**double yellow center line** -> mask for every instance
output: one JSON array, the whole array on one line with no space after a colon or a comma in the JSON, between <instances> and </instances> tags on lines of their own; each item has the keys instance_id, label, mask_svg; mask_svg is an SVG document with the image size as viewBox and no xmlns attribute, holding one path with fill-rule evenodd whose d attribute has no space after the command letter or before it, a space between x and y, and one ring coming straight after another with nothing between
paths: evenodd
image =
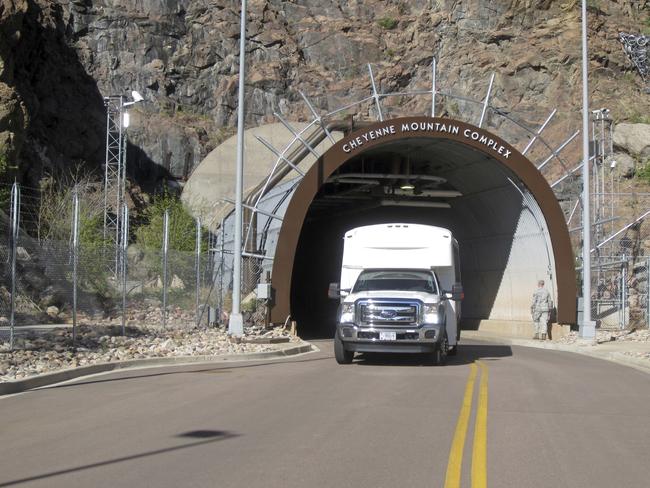
<instances>
[{"instance_id":1,"label":"double yellow center line","mask_svg":"<svg viewBox=\"0 0 650 488\"><path fill-rule=\"evenodd\" d=\"M488 395L488 370L484 363L478 361L481 372L478 397L478 402L475 420L472 455L471 472L471 488L487 488L487 417ZM460 488L464 447L472 408L474 388L478 371L477 363L472 363L469 377L466 386L462 405L452 443L447 469L444 488Z\"/></svg>"}]
</instances>

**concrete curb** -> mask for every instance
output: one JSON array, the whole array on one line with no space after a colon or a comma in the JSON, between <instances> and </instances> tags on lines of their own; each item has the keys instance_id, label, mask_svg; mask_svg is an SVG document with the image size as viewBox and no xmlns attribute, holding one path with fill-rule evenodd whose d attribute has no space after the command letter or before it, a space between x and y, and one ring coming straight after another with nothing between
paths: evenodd
<instances>
[{"instance_id":1,"label":"concrete curb","mask_svg":"<svg viewBox=\"0 0 650 488\"><path fill-rule=\"evenodd\" d=\"M499 342L508 345L513 345L532 348L554 350L565 352L569 352L612 362L633 368L646 373L650 374L650 360L646 360L627 355L619 351L607 351L592 349L588 349L599 347L592 345L579 345L555 344L549 341L547 342L534 343L528 340L491 336L464 335L467 339L490 342Z\"/></svg>"},{"instance_id":2,"label":"concrete curb","mask_svg":"<svg viewBox=\"0 0 650 488\"><path fill-rule=\"evenodd\" d=\"M186 356L140 359L103 363L67 369L35 376L21 380L11 381L0 383L0 396L22 392L33 389L51 385L86 376L107 372L126 369L154 367L178 365L212 363L232 361L242 361L271 359L292 356L318 350L308 342L302 341L298 345L280 350L254 353L211 356Z\"/></svg>"}]
</instances>

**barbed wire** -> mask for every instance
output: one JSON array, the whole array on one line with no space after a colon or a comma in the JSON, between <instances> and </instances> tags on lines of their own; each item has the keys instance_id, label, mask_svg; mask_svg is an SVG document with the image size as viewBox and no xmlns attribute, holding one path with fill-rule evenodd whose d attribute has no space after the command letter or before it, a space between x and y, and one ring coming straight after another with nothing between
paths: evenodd
<instances>
[{"instance_id":1,"label":"barbed wire","mask_svg":"<svg viewBox=\"0 0 650 488\"><path fill-rule=\"evenodd\" d=\"M641 77L647 86L650 76L650 63L648 59L648 45L650 45L650 36L620 32L619 35L619 39L623 46L624 51L636 67ZM646 90L650 90L650 87L646 86Z\"/></svg>"}]
</instances>

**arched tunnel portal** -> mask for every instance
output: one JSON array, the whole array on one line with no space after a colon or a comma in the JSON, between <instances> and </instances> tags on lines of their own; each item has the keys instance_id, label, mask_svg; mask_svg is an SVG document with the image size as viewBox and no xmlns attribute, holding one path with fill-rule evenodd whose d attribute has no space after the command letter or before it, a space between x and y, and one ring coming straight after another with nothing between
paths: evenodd
<instances>
[{"instance_id":1,"label":"arched tunnel portal","mask_svg":"<svg viewBox=\"0 0 650 488\"><path fill-rule=\"evenodd\" d=\"M414 117L383 121L350 134L333 146L312 166L298 186L286 210L278 239L272 274L273 302L271 322L284 322L289 315L297 322L301 336L326 337L333 335L337 303L327 298L328 283L339 282L343 235L349 229L363 225L393 222L429 224L449 228L459 241L462 279L465 291L462 328L474 328L480 320L530 321L530 298L538 279L544 279L557 303L557 322L571 324L576 321L576 289L573 254L563 214L548 183L531 162L499 137L477 127L449 119Z\"/></svg>"}]
</instances>

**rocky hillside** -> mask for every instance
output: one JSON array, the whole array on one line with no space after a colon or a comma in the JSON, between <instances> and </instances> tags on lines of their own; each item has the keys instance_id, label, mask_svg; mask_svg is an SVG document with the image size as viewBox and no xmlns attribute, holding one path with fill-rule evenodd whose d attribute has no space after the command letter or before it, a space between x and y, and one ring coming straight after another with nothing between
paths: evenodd
<instances>
[{"instance_id":1,"label":"rocky hillside","mask_svg":"<svg viewBox=\"0 0 650 488\"><path fill-rule=\"evenodd\" d=\"M102 96L139 90L147 99L133 114L129 137L129 167L133 177L149 188L169 178L183 179L220 140L234 132L238 75L239 2L230 0L0 0L0 146L20 178L34 185L44 172L81 163L90 168L99 168L104 158L105 119ZM494 103L513 112L529 123L540 123L555 106L561 111L549 133L559 139L580 125L580 21L578 0L255 0L249 1L247 126L270 122L276 110L297 121L308 116L297 92L304 91L324 111L367 95L371 89L365 63L373 63L382 91L429 87L432 56L438 59L440 89L479 98L485 94L490 72L496 73ZM650 31L650 2L646 0L589 0L590 67L592 106L610 108L616 121L638 122L650 119L650 98L618 42L618 33ZM425 111L426 100L415 100L394 109L404 111ZM459 107L447 106L450 115Z\"/></svg>"}]
</instances>

